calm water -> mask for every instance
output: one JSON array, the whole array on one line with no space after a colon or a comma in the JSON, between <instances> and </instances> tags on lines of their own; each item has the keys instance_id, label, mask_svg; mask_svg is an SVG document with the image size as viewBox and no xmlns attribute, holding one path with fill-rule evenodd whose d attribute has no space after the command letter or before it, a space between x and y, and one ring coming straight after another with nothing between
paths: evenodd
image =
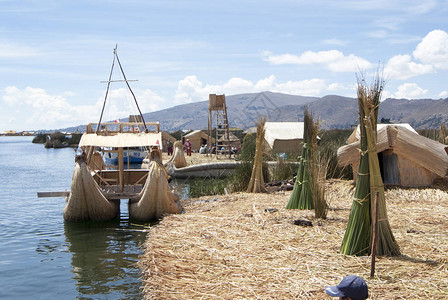
<instances>
[{"instance_id":1,"label":"calm water","mask_svg":"<svg viewBox=\"0 0 448 300\"><path fill-rule=\"evenodd\" d=\"M122 200L120 221L105 223L66 223L63 219L64 198L37 198L37 191L69 191L74 164L74 152L72 148L58 149L46 149L40 144L31 144L32 137L0 137L0 299L141 299L140 289L139 270L136 264L146 238L148 226L130 223L128 219L127 203Z\"/></svg>"}]
</instances>

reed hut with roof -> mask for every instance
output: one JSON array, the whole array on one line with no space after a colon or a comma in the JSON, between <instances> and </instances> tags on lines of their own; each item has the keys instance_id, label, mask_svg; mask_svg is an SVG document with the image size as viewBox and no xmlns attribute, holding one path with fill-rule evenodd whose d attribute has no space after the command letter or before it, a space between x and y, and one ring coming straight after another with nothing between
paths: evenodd
<instances>
[{"instance_id":1,"label":"reed hut with roof","mask_svg":"<svg viewBox=\"0 0 448 300\"><path fill-rule=\"evenodd\" d=\"M304 128L304 122L265 122L265 140L267 144L272 151L276 153L281 153L294 154L298 155L302 152L302 147Z\"/></svg>"},{"instance_id":2,"label":"reed hut with roof","mask_svg":"<svg viewBox=\"0 0 448 300\"><path fill-rule=\"evenodd\" d=\"M227 143L232 147L239 148L237 147L241 146L241 142L240 139L231 132L229 132L229 141L227 141L227 137L224 135L218 140L221 142L225 142L227 145Z\"/></svg>"},{"instance_id":3,"label":"reed hut with roof","mask_svg":"<svg viewBox=\"0 0 448 300\"><path fill-rule=\"evenodd\" d=\"M208 138L208 134L204 132L201 130L195 130L191 132L182 137L182 142L184 145L186 141L188 138L192 145L192 151L197 152L198 152L201 146L205 144L206 146ZM213 137L211 143L215 143L215 139Z\"/></svg>"},{"instance_id":4,"label":"reed hut with roof","mask_svg":"<svg viewBox=\"0 0 448 300\"><path fill-rule=\"evenodd\" d=\"M403 127L415 133L415 134L419 134L415 130L410 124L406 123L396 123L394 124L377 124L377 131L385 127L390 126L396 126ZM360 140L360 129L359 124L356 128L348 138L347 140L347 144L350 144L356 142Z\"/></svg>"},{"instance_id":5,"label":"reed hut with roof","mask_svg":"<svg viewBox=\"0 0 448 300\"><path fill-rule=\"evenodd\" d=\"M428 138L422 136L406 126L395 124L379 124L377 134L377 149L380 165L382 179L386 185L397 185L405 187L418 187L431 186L435 180L446 177L448 173L448 146ZM356 179L360 156L360 144L359 140L342 147L338 148L338 164L341 166L352 164L354 181Z\"/></svg>"},{"instance_id":6,"label":"reed hut with roof","mask_svg":"<svg viewBox=\"0 0 448 300\"><path fill-rule=\"evenodd\" d=\"M173 137L173 136L168 133L164 131L162 131L162 149L165 153L167 150L167 144L168 138L174 145L174 143L177 139Z\"/></svg>"}]
</instances>

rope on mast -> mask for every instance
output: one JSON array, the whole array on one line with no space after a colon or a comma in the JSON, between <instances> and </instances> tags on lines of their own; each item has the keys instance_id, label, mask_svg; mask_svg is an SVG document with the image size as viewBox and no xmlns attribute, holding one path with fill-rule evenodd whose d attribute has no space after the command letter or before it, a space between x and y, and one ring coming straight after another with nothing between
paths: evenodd
<instances>
[{"instance_id":1,"label":"rope on mast","mask_svg":"<svg viewBox=\"0 0 448 300\"><path fill-rule=\"evenodd\" d=\"M97 126L96 133L96 134L99 132L100 126L102 119L105 107L108 94L110 85L115 61L117 47L117 43L116 46L114 49L114 58L112 64L111 70L110 72L109 79L107 82L107 86L105 95L102 109L99 121Z\"/></svg>"},{"instance_id":2,"label":"rope on mast","mask_svg":"<svg viewBox=\"0 0 448 300\"><path fill-rule=\"evenodd\" d=\"M146 132L148 132L148 130L142 113L140 109L136 98L129 84L123 69L119 60L118 55L116 52L116 48L114 51L114 52L119 66L125 82L134 99L136 105L140 115L142 119L143 124Z\"/></svg>"}]
</instances>

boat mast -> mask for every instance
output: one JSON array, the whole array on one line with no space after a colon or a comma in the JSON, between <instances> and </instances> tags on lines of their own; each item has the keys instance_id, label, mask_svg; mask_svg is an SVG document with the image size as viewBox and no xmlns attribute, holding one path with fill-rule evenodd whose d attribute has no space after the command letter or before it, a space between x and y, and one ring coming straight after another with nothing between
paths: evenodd
<instances>
[{"instance_id":1,"label":"boat mast","mask_svg":"<svg viewBox=\"0 0 448 300\"><path fill-rule=\"evenodd\" d=\"M96 133L97 134L98 134L104 111L108 94L110 86L115 60L116 55L115 55L117 48L117 43L116 46L114 49L114 57L111 68L109 78L107 82L107 86L102 109L99 121L97 126Z\"/></svg>"},{"instance_id":2,"label":"boat mast","mask_svg":"<svg viewBox=\"0 0 448 300\"><path fill-rule=\"evenodd\" d=\"M117 43L114 49L114 57L109 77L109 78L107 82L106 80L107 86L106 92L100 117L97 128L96 133L98 133L103 115L106 102L109 90L110 84L112 82L125 82L129 90L132 95L142 120L145 130L145 132L148 132L147 126L142 113L140 109L136 98L129 84L129 81L137 81L135 80L129 80L127 79L125 74L118 57L117 50ZM115 60L116 59L117 61L119 66L124 79L125 80L118 80L112 81L111 79L113 71Z\"/></svg>"}]
</instances>

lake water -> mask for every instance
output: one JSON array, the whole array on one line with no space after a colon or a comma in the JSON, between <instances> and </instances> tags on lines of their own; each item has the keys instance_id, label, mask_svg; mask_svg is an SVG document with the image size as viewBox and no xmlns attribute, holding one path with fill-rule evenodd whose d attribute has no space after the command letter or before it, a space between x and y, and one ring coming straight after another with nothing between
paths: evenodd
<instances>
[{"instance_id":1,"label":"lake water","mask_svg":"<svg viewBox=\"0 0 448 300\"><path fill-rule=\"evenodd\" d=\"M74 166L74 152L72 148L56 149L45 149L42 144L31 144L32 137L0 137L0 274L0 299L138 299L142 297L140 290L139 269L136 265L148 232L148 226L131 223L128 218L127 202L122 200L120 220L106 223L65 223L62 214L65 202L65 198L37 198L37 192L69 190Z\"/></svg>"}]
</instances>

